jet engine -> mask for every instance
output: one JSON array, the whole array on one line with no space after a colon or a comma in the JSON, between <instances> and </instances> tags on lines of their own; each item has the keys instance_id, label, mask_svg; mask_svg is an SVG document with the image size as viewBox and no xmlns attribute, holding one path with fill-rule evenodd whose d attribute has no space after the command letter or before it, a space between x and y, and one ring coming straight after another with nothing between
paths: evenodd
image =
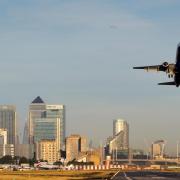
<instances>
[{"instance_id":1,"label":"jet engine","mask_svg":"<svg viewBox=\"0 0 180 180\"><path fill-rule=\"evenodd\" d=\"M167 62L163 62L162 65L159 66L159 70L162 71L167 72L168 71L169 63Z\"/></svg>"},{"instance_id":2,"label":"jet engine","mask_svg":"<svg viewBox=\"0 0 180 180\"><path fill-rule=\"evenodd\" d=\"M169 66L169 63L167 62L165 62L161 65L166 68Z\"/></svg>"}]
</instances>

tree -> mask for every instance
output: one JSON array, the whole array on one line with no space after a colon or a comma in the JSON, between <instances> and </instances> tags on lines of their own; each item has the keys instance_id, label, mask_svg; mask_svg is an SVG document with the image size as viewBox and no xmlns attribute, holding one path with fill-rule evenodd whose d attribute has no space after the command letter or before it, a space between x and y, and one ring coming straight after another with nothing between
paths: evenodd
<instances>
[{"instance_id":1,"label":"tree","mask_svg":"<svg viewBox=\"0 0 180 180\"><path fill-rule=\"evenodd\" d=\"M62 162L61 161L58 161L53 163L55 165L60 165L58 166L62 165Z\"/></svg>"},{"instance_id":2,"label":"tree","mask_svg":"<svg viewBox=\"0 0 180 180\"><path fill-rule=\"evenodd\" d=\"M12 156L8 155L5 156L4 156L0 159L0 163L3 164L13 164L14 163L13 160Z\"/></svg>"},{"instance_id":3,"label":"tree","mask_svg":"<svg viewBox=\"0 0 180 180\"><path fill-rule=\"evenodd\" d=\"M28 159L25 157L21 157L19 161L19 164L25 163L29 163Z\"/></svg>"}]
</instances>

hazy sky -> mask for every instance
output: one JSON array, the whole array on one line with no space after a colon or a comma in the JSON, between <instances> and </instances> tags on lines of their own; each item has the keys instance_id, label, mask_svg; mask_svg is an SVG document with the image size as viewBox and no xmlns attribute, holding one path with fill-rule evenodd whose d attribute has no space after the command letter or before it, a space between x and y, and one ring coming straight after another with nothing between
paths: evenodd
<instances>
[{"instance_id":1,"label":"hazy sky","mask_svg":"<svg viewBox=\"0 0 180 180\"><path fill-rule=\"evenodd\" d=\"M0 0L0 84L1 104L16 104L19 116L20 132L22 132L29 104L36 96L40 95L44 101L50 104L57 103L66 104L67 126L67 136L71 133L78 133L87 136L97 144L104 141L108 136L112 135L112 121L116 118L123 118L129 122L130 126L130 137L131 147L138 148L146 148L145 141L149 144L153 141L159 139L166 139L169 151L175 151L176 141L180 139L180 89L174 87L162 86L157 86L158 82L170 81L165 74L161 73L153 74L142 71L133 70L132 67L138 65L149 65L158 64L166 61L175 62L176 47L180 40L180 0L174 0L80 0Z\"/></svg>"}]
</instances>

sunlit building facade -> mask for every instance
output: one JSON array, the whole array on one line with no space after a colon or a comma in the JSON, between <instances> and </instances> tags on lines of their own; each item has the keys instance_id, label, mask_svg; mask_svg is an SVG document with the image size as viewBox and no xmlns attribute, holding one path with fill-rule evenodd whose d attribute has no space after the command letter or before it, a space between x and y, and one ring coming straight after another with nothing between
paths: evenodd
<instances>
[{"instance_id":1,"label":"sunlit building facade","mask_svg":"<svg viewBox=\"0 0 180 180\"><path fill-rule=\"evenodd\" d=\"M121 143L120 143L124 149L128 149L129 147L129 125L125 120L121 119L117 119L113 121L113 135L116 140L118 134L121 132Z\"/></svg>"},{"instance_id":2,"label":"sunlit building facade","mask_svg":"<svg viewBox=\"0 0 180 180\"><path fill-rule=\"evenodd\" d=\"M38 142L44 139L48 140L52 140L52 139L56 141L59 153L61 149L65 150L65 127L66 129L65 122L65 107L66 106L57 104L55 105L51 105L44 103L44 101L39 96L33 100L29 107L28 126L27 125L28 130L28 134L29 144L30 144L35 147L34 148L34 152L36 153L36 146Z\"/></svg>"},{"instance_id":3,"label":"sunlit building facade","mask_svg":"<svg viewBox=\"0 0 180 180\"><path fill-rule=\"evenodd\" d=\"M37 118L43 118L44 116L45 111L46 107L46 106L43 100L38 96L38 97L33 100L29 107L28 120L28 134L29 144L34 144L34 123Z\"/></svg>"},{"instance_id":4,"label":"sunlit building facade","mask_svg":"<svg viewBox=\"0 0 180 180\"><path fill-rule=\"evenodd\" d=\"M7 144L7 130L5 129L0 129L0 148L1 146L0 153L0 157L7 155L6 154L5 147Z\"/></svg>"},{"instance_id":5,"label":"sunlit building facade","mask_svg":"<svg viewBox=\"0 0 180 180\"><path fill-rule=\"evenodd\" d=\"M72 135L66 138L66 160L68 161L72 161L72 160L77 158L81 152L85 152L87 149L87 139L84 137L79 136L81 135Z\"/></svg>"},{"instance_id":6,"label":"sunlit building facade","mask_svg":"<svg viewBox=\"0 0 180 180\"><path fill-rule=\"evenodd\" d=\"M59 160L59 154L56 140L49 140L43 139L45 140L38 141L37 146L37 154L36 159L39 160L48 161L48 163L53 163Z\"/></svg>"},{"instance_id":7,"label":"sunlit building facade","mask_svg":"<svg viewBox=\"0 0 180 180\"><path fill-rule=\"evenodd\" d=\"M106 158L106 156L111 156L111 157L113 160L121 158L127 158L129 153L129 125L125 120L121 119L117 119L113 121L113 136L108 137L106 143L106 145L104 147L104 158Z\"/></svg>"},{"instance_id":8,"label":"sunlit building facade","mask_svg":"<svg viewBox=\"0 0 180 180\"><path fill-rule=\"evenodd\" d=\"M151 150L152 148L152 152L151 152L153 160L154 159L161 159L165 156L164 155L165 141L163 140L159 140L152 143L152 145Z\"/></svg>"},{"instance_id":9,"label":"sunlit building facade","mask_svg":"<svg viewBox=\"0 0 180 180\"><path fill-rule=\"evenodd\" d=\"M60 127L59 129L60 125L59 126L60 122L60 119L58 118L39 118L41 119L36 119L34 123L34 140L35 144L44 139L49 140L55 140L57 144L57 148L59 149L60 152Z\"/></svg>"},{"instance_id":10,"label":"sunlit building facade","mask_svg":"<svg viewBox=\"0 0 180 180\"><path fill-rule=\"evenodd\" d=\"M59 122L58 125L57 129L59 129L59 140L58 138L59 144L59 148L65 150L65 135L66 135L65 131L66 127L65 116L65 106L63 105L46 105L46 116L44 117L49 118L58 119Z\"/></svg>"}]
</instances>

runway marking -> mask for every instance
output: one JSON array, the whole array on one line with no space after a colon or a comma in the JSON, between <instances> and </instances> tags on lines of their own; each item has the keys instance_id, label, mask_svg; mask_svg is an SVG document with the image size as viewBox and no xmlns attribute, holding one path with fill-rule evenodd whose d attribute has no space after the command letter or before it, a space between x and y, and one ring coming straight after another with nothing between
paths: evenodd
<instances>
[{"instance_id":1,"label":"runway marking","mask_svg":"<svg viewBox=\"0 0 180 180\"><path fill-rule=\"evenodd\" d=\"M112 180L120 171L120 170L116 172L111 178Z\"/></svg>"},{"instance_id":2,"label":"runway marking","mask_svg":"<svg viewBox=\"0 0 180 180\"><path fill-rule=\"evenodd\" d=\"M125 172L124 173L124 177L128 180L132 180L130 177L129 178Z\"/></svg>"}]
</instances>

